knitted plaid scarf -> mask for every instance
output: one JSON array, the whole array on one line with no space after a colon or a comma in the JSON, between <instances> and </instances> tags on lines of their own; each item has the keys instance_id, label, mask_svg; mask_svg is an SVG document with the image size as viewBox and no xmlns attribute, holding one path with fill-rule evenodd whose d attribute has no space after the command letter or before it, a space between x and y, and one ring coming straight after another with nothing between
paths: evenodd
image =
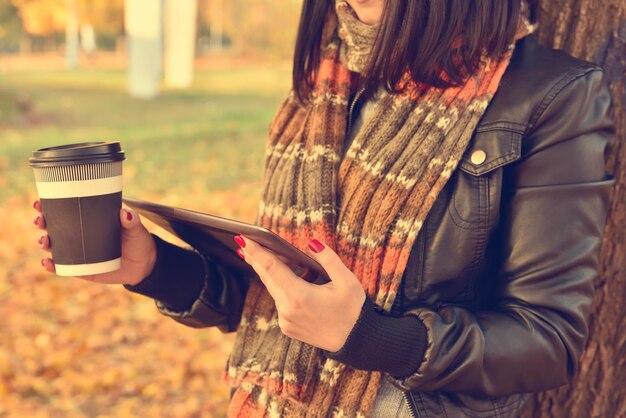
<instances>
[{"instance_id":1,"label":"knitted plaid scarf","mask_svg":"<svg viewBox=\"0 0 626 418\"><path fill-rule=\"evenodd\" d=\"M366 122L341 159L346 131L347 107L352 85L351 71L361 71L367 62L367 56L376 35L376 29L361 23L344 0L338 0L325 25L321 61L311 102L305 105L298 102L292 92L285 100L271 124L265 159L263 191L256 224L272 230L303 251L314 236L332 247L361 282L368 296L388 312L394 301L415 239L435 199L457 166L478 122L494 94L513 52L514 43L498 62L484 57L478 70L460 87L439 89L408 81L406 90L399 94L380 93L372 117ZM381 373L356 370L324 357L320 349L287 337L279 329L274 301L260 281L254 281L248 291L235 343L224 377L235 390L228 412L228 417L363 417L368 415L380 385ZM520 20L516 40L534 30L525 17Z\"/></svg>"}]
</instances>

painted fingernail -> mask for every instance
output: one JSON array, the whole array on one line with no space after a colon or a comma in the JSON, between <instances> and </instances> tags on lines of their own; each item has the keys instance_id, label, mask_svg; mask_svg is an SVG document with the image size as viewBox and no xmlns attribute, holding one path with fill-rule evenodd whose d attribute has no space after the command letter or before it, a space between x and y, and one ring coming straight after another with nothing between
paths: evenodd
<instances>
[{"instance_id":1,"label":"painted fingernail","mask_svg":"<svg viewBox=\"0 0 626 418\"><path fill-rule=\"evenodd\" d=\"M243 259L245 260L245 257L241 248L238 248L236 251L239 256Z\"/></svg>"},{"instance_id":2,"label":"painted fingernail","mask_svg":"<svg viewBox=\"0 0 626 418\"><path fill-rule=\"evenodd\" d=\"M244 240L241 236L242 235L238 235L234 237L235 242L241 247L245 248L246 244Z\"/></svg>"},{"instance_id":3,"label":"painted fingernail","mask_svg":"<svg viewBox=\"0 0 626 418\"><path fill-rule=\"evenodd\" d=\"M316 239L312 239L308 245L308 246L313 252L318 253L322 251L325 248L323 244L317 240Z\"/></svg>"},{"instance_id":4,"label":"painted fingernail","mask_svg":"<svg viewBox=\"0 0 626 418\"><path fill-rule=\"evenodd\" d=\"M42 245L43 243L44 236L41 236L38 240L39 245Z\"/></svg>"},{"instance_id":5,"label":"painted fingernail","mask_svg":"<svg viewBox=\"0 0 626 418\"><path fill-rule=\"evenodd\" d=\"M36 200L33 204L33 208L36 209L38 208L36 206L38 201Z\"/></svg>"},{"instance_id":6,"label":"painted fingernail","mask_svg":"<svg viewBox=\"0 0 626 418\"><path fill-rule=\"evenodd\" d=\"M42 258L41 261L41 265L45 267L45 258Z\"/></svg>"},{"instance_id":7,"label":"painted fingernail","mask_svg":"<svg viewBox=\"0 0 626 418\"><path fill-rule=\"evenodd\" d=\"M128 221L132 221L132 219L133 217L131 212L127 211L126 212L126 217Z\"/></svg>"},{"instance_id":8,"label":"painted fingernail","mask_svg":"<svg viewBox=\"0 0 626 418\"><path fill-rule=\"evenodd\" d=\"M34 224L37 225L38 225L40 217L38 215L34 220Z\"/></svg>"}]
</instances>

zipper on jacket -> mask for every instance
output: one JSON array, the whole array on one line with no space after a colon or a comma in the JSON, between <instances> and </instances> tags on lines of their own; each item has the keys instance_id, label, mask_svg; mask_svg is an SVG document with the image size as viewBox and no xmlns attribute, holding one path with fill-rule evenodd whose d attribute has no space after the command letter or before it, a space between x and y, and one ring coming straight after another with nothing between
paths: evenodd
<instances>
[{"instance_id":1,"label":"zipper on jacket","mask_svg":"<svg viewBox=\"0 0 626 418\"><path fill-rule=\"evenodd\" d=\"M412 418L417 418L417 414L416 411L415 406L411 398L412 398L408 391L403 391L403 395Z\"/></svg>"},{"instance_id":2,"label":"zipper on jacket","mask_svg":"<svg viewBox=\"0 0 626 418\"><path fill-rule=\"evenodd\" d=\"M365 90L364 86L363 88L359 89L356 94L349 107L348 118L348 123L347 132L349 133L351 129L353 121L353 112L356 104L363 94Z\"/></svg>"}]
</instances>

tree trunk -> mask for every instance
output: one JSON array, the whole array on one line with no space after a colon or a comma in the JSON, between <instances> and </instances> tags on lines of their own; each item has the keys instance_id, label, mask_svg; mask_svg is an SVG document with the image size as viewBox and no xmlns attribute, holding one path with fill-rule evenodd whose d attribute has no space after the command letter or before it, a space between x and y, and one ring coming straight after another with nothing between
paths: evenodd
<instances>
[{"instance_id":1,"label":"tree trunk","mask_svg":"<svg viewBox=\"0 0 626 418\"><path fill-rule=\"evenodd\" d=\"M600 256L600 273L595 283L596 292L590 324L590 335L587 347L581 359L580 373L570 385L537 395L529 404L522 417L626 417L626 398L623 387L626 380L626 268L626 241L623 236L626 222L626 128L626 0L541 0L538 35L542 45L564 50L575 56L601 65L606 71L613 99L614 115L617 124L616 141L610 153L607 169L615 175L616 181Z\"/></svg>"}]
</instances>

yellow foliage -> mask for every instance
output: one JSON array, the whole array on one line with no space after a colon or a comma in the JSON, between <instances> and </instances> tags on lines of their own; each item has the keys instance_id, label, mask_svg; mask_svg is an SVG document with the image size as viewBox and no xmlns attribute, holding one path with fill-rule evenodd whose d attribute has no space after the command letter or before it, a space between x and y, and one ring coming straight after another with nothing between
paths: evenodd
<instances>
[{"instance_id":1,"label":"yellow foliage","mask_svg":"<svg viewBox=\"0 0 626 418\"><path fill-rule=\"evenodd\" d=\"M92 25L97 30L112 32L121 32L123 27L124 0L78 0L77 8L78 10L79 22L81 25L88 24Z\"/></svg>"},{"instance_id":2,"label":"yellow foliage","mask_svg":"<svg viewBox=\"0 0 626 418\"><path fill-rule=\"evenodd\" d=\"M29 34L34 35L45 36L64 31L67 18L67 13L66 0L12 0L14 5L18 8L20 16L22 20L24 28Z\"/></svg>"},{"instance_id":3,"label":"yellow foliage","mask_svg":"<svg viewBox=\"0 0 626 418\"><path fill-rule=\"evenodd\" d=\"M68 14L68 5L76 7L75 13L77 14L79 25L89 24L100 30L114 32L120 32L123 24L123 0L76 0L68 2L68 0L12 0L13 4L17 7L25 29L31 35L45 36L65 31Z\"/></svg>"}]
</instances>

